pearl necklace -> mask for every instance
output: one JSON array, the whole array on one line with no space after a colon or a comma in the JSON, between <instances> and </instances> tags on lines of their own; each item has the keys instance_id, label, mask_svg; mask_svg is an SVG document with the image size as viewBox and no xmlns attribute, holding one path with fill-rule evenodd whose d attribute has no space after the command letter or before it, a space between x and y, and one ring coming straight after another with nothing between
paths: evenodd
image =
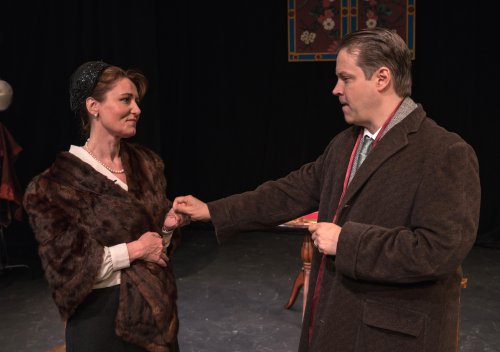
<instances>
[{"instance_id":1,"label":"pearl necklace","mask_svg":"<svg viewBox=\"0 0 500 352\"><path fill-rule=\"evenodd\" d=\"M109 171L114 174L120 174L125 172L125 170L123 169L119 170L115 170L107 166L100 160L89 150L88 145L88 140L87 140L84 146L84 149L88 152L90 156L94 159L105 168Z\"/></svg>"}]
</instances>

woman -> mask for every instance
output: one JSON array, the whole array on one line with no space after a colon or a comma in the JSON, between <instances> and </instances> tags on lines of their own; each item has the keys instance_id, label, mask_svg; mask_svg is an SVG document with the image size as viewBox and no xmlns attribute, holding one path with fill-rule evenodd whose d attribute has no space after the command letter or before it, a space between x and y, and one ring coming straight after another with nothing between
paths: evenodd
<instances>
[{"instance_id":1,"label":"woman","mask_svg":"<svg viewBox=\"0 0 500 352\"><path fill-rule=\"evenodd\" d=\"M32 180L25 193L24 204L39 245L39 255L56 304L62 317L66 322L66 351L178 351L177 339L178 323L176 304L176 286L172 271L168 264L167 249L173 229L187 221L173 214L170 201L166 197L166 183L163 162L155 153L137 144L125 143L123 139L134 136L141 111L138 104L147 89L147 81L140 72L127 70L98 61L83 63L70 78L70 107L81 118L84 133L88 138L83 147L71 146L69 151L60 153L52 166ZM159 233L164 230L164 240Z\"/></svg>"}]
</instances>

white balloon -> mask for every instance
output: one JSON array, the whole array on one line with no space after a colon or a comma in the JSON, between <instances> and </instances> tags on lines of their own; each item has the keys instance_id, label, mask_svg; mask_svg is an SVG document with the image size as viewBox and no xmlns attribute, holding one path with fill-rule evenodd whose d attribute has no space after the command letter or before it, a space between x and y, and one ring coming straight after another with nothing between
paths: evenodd
<instances>
[{"instance_id":1,"label":"white balloon","mask_svg":"<svg viewBox=\"0 0 500 352\"><path fill-rule=\"evenodd\" d=\"M6 110L10 105L12 100L13 92L11 85L7 82L3 80L0 80L0 111Z\"/></svg>"}]
</instances>

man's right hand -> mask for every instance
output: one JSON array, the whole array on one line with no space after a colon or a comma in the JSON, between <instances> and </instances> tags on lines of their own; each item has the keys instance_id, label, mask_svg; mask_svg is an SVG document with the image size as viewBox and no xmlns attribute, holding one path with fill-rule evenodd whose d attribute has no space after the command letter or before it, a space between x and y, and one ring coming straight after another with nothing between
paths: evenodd
<instances>
[{"instance_id":1,"label":"man's right hand","mask_svg":"<svg viewBox=\"0 0 500 352\"><path fill-rule=\"evenodd\" d=\"M207 204L196 198L191 195L176 197L173 203L173 208L175 212L183 214L189 216L191 219L191 221L207 221L211 219L210 213Z\"/></svg>"}]
</instances>

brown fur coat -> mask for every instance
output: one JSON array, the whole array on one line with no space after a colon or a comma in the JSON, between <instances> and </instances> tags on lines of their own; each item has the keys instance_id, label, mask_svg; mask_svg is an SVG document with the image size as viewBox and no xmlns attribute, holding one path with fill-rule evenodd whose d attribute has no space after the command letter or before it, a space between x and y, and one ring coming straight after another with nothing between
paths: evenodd
<instances>
[{"instance_id":1,"label":"brown fur coat","mask_svg":"<svg viewBox=\"0 0 500 352\"><path fill-rule=\"evenodd\" d=\"M148 149L135 144L121 143L122 162L126 173L129 192L123 189L69 152L60 153L55 162L50 168L34 178L27 188L24 200L24 205L39 244L39 252L46 277L53 293L53 298L63 319L68 319L91 291L103 259L103 246L110 246L138 239L144 232L151 231L159 232L165 215L171 203L166 197L166 181L163 173L164 165L160 158ZM156 264L139 260L133 262L130 267L121 271L120 301L116 321L116 333L125 340L139 345L151 351L168 352L167 344L175 340L178 330L175 280L170 266L163 268Z\"/></svg>"}]
</instances>

